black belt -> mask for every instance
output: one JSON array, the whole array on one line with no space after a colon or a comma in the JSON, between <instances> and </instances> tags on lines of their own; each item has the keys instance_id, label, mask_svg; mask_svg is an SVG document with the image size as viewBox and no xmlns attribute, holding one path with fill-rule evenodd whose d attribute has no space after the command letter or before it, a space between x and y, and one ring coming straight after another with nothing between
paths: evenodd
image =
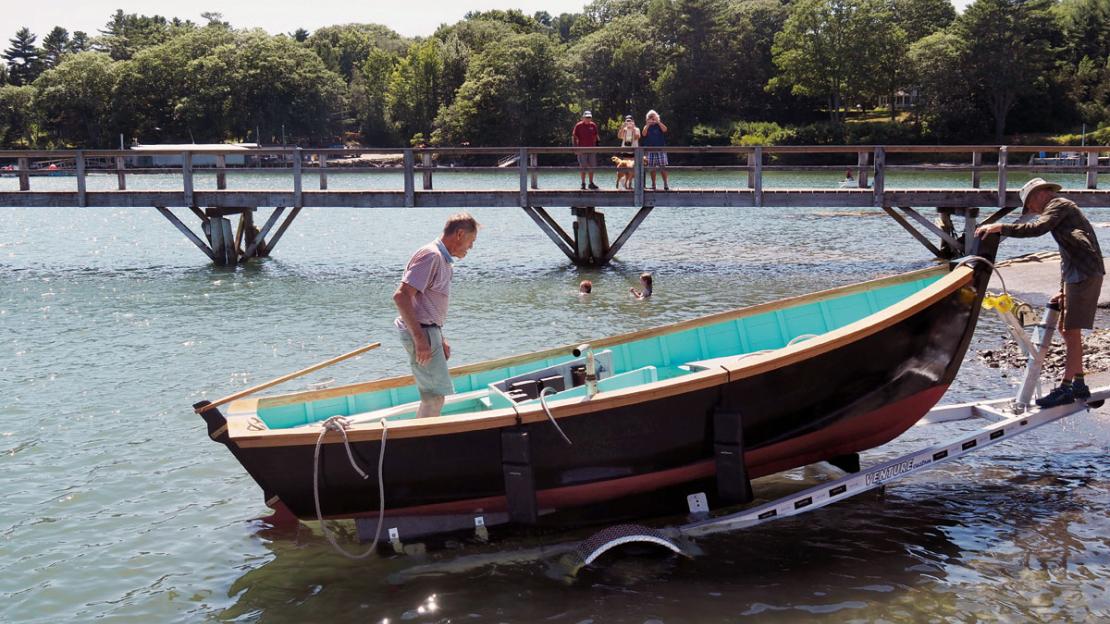
<instances>
[{"instance_id":1,"label":"black belt","mask_svg":"<svg viewBox=\"0 0 1110 624\"><path fill-rule=\"evenodd\" d=\"M441 327L437 324L431 323L420 323L421 328L439 328Z\"/></svg>"}]
</instances>

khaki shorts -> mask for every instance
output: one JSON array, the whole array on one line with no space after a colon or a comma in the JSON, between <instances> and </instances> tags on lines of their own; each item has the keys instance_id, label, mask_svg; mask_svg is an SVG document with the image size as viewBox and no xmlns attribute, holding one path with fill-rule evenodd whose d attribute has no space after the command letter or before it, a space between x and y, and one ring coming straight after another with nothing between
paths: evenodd
<instances>
[{"instance_id":1,"label":"khaki shorts","mask_svg":"<svg viewBox=\"0 0 1110 624\"><path fill-rule=\"evenodd\" d=\"M1103 280L1103 275L1095 275L1080 282L1064 284L1065 299L1063 319L1063 326L1064 330L1083 329L1093 329L1096 310Z\"/></svg>"},{"instance_id":2,"label":"khaki shorts","mask_svg":"<svg viewBox=\"0 0 1110 624\"><path fill-rule=\"evenodd\" d=\"M577 158L580 168L597 168L597 153L592 152L590 153L578 153Z\"/></svg>"},{"instance_id":3,"label":"khaki shorts","mask_svg":"<svg viewBox=\"0 0 1110 624\"><path fill-rule=\"evenodd\" d=\"M437 327L420 327L427 337L432 351L432 359L423 365L417 363L415 346L411 334L407 331L400 332L402 343L409 355L410 363L420 396L445 396L454 394L453 384L449 374L447 362L443 349L443 341L441 329Z\"/></svg>"}]
</instances>

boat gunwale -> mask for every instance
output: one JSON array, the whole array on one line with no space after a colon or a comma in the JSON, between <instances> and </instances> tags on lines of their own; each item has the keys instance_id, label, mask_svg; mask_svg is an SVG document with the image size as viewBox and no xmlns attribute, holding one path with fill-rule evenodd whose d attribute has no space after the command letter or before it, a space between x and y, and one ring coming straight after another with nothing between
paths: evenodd
<instances>
[{"instance_id":1,"label":"boat gunwale","mask_svg":"<svg viewBox=\"0 0 1110 624\"><path fill-rule=\"evenodd\" d=\"M573 343L538 351L507 356L501 358L457 366L448 370L452 377L477 373L513 365L522 362L566 355L571 349L585 342L598 349L650 337L746 317L873 289L880 284L891 285L920 280L933 273L948 272L944 265L940 265L800 295L723 311L691 319L591 340L580 340ZM251 410L294 404L410 385L414 383L412 374L315 390L305 390L241 400L256 403Z\"/></svg>"},{"instance_id":2,"label":"boat gunwale","mask_svg":"<svg viewBox=\"0 0 1110 624\"><path fill-rule=\"evenodd\" d=\"M600 410L616 408L720 385L760 374L823 354L874 334L903 320L934 304L971 281L974 273L973 269L961 265L933 283L895 303L853 322L819 336L763 354L744 357L736 362L686 375L606 392L593 398L573 397L549 403L555 418L571 417ZM531 405L524 408L503 408L499 410L389 422L388 429L390 438L425 437L512 426L519 423L540 422L547 418L540 405ZM259 430L249 429L246 417L255 413L261 399L252 399L231 407L228 423L230 438L243 447L290 446L316 443L320 431L301 427ZM898 284L918 279L939 269L930 268L789 299L775 300L773 309L787 307L778 304L808 302L818 295L845 294L878 283ZM668 332L655 328L621 336L623 343L629 335L634 339L742 317L736 312L750 312L755 307L764 312L768 303L664 326ZM382 428L379 422L357 424L346 432L351 441L375 441L381 438ZM343 436L325 435L324 443L342 442Z\"/></svg>"}]
</instances>

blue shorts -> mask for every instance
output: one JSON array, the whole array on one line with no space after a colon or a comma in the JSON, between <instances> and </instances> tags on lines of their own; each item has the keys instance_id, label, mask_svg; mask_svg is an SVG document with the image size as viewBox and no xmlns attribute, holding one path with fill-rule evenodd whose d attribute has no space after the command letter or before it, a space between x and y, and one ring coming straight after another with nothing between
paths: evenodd
<instances>
[{"instance_id":1,"label":"blue shorts","mask_svg":"<svg viewBox=\"0 0 1110 624\"><path fill-rule=\"evenodd\" d=\"M447 362L443 349L443 341L441 328L433 326L429 327L420 326L419 330L425 332L432 350L432 359L423 365L417 364L415 344L409 331L401 331L401 341L409 356L411 366L418 390L422 398L426 396L445 396L454 394L453 384L449 374Z\"/></svg>"},{"instance_id":2,"label":"blue shorts","mask_svg":"<svg viewBox=\"0 0 1110 624\"><path fill-rule=\"evenodd\" d=\"M668 160L666 152L647 152L648 166L651 167L655 167L655 168L668 166Z\"/></svg>"}]
</instances>

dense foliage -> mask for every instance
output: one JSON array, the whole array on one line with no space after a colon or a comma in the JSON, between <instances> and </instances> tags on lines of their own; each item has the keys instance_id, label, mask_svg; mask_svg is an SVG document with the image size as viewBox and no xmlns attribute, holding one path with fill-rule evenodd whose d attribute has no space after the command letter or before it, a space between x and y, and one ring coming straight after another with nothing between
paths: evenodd
<instances>
[{"instance_id":1,"label":"dense foliage","mask_svg":"<svg viewBox=\"0 0 1110 624\"><path fill-rule=\"evenodd\" d=\"M670 142L700 144L942 142L1004 141L1018 134L1077 132L1084 124L1096 140L1110 132L1110 0L975 0L958 16L949 0L594 0L579 13L528 15L516 10L474 12L424 38L406 38L378 24L344 24L277 35L233 27L217 13L203 13L204 23L116 11L93 36L58 25L40 37L25 27L15 31L0 61L0 147L110 147L124 143L253 141L313 145L358 144L384 146L427 144L547 145L568 143L571 125L583 110L592 110L607 142L626 113L641 123L646 110L657 109L670 128Z\"/></svg>"}]
</instances>

